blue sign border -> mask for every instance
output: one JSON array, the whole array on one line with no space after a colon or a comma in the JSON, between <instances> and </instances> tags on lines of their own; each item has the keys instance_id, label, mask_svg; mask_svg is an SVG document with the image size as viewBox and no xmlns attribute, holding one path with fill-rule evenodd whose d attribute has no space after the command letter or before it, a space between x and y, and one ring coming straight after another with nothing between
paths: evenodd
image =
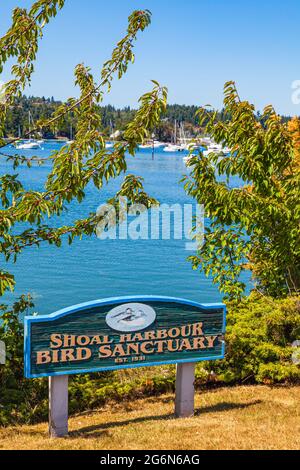
<instances>
[{"instance_id":1,"label":"blue sign border","mask_svg":"<svg viewBox=\"0 0 300 470\"><path fill-rule=\"evenodd\" d=\"M170 361L141 363L115 366L104 368L99 367L92 370L88 369L76 369L69 371L54 372L50 374L31 374L31 362L30 358L31 346L31 323L39 323L52 321L74 313L79 312L87 308L91 308L99 306L112 305L116 303L139 302L149 302L153 301L164 302L175 302L180 304L198 307L204 310L211 310L217 308L223 310L223 320L222 333L224 336L226 329L226 305L222 303L206 303L204 304L180 298L161 296L156 296L146 295L144 296L130 296L109 298L96 300L76 305L60 310L48 315L32 316L26 316L24 319L24 370L26 378L35 378L53 376L80 374L122 369L171 364L193 362L222 359L225 357L225 342L222 343L222 351L220 355L205 358L174 360Z\"/></svg>"}]
</instances>

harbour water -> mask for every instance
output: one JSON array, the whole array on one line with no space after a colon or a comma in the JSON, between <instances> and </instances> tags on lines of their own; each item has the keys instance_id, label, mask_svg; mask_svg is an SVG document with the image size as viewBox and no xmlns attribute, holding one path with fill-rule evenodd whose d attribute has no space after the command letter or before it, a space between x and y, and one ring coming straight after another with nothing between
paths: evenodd
<instances>
[{"instance_id":1,"label":"harbour water","mask_svg":"<svg viewBox=\"0 0 300 470\"><path fill-rule=\"evenodd\" d=\"M222 296L209 278L205 277L202 273L194 271L186 258L194 253L185 249L186 240L150 240L100 240L95 237L85 237L81 240L75 240L71 246L65 241L60 249L43 243L40 248L34 247L28 248L20 255L16 264L10 263L7 269L16 276L16 288L14 294L6 294L2 300L10 301L24 293L32 293L35 305L34 311L40 314L50 313L64 307L99 298L114 296L149 294L181 297L202 302L212 302L221 300ZM152 161L152 151L147 149L138 151L135 158L128 156L128 172L143 177L146 191L162 203L173 204L177 203L181 204L193 202L185 193L180 180L187 170L183 160L184 153L166 153L159 149L155 149L155 157ZM70 224L77 219L87 217L118 190L123 177L112 181L100 191L91 186L86 190L86 198L82 204L72 203L66 213L58 219L46 221L50 226ZM35 166L29 170L26 166L19 167L16 171L26 188L41 190L49 169L49 163L42 166ZM45 142L41 150L27 150L25 154L45 157L62 144L55 142ZM12 173L11 164L1 160L1 173ZM19 153L12 148L8 148L7 153Z\"/></svg>"}]
</instances>

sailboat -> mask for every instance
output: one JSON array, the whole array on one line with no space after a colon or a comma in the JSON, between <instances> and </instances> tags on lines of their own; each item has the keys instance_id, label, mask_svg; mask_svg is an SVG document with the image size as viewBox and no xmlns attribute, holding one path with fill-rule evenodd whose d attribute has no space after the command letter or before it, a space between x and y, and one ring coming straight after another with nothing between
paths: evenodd
<instances>
[{"instance_id":1,"label":"sailboat","mask_svg":"<svg viewBox=\"0 0 300 470\"><path fill-rule=\"evenodd\" d=\"M207 148L207 150L203 151L203 155L206 157L212 153L217 154L223 154L223 148L221 144L211 143Z\"/></svg>"},{"instance_id":2,"label":"sailboat","mask_svg":"<svg viewBox=\"0 0 300 470\"><path fill-rule=\"evenodd\" d=\"M18 151L20 149L24 150L39 149L41 148L39 143L37 141L31 140L25 140L27 141L22 141L19 143L17 142L15 146L15 147Z\"/></svg>"},{"instance_id":3,"label":"sailboat","mask_svg":"<svg viewBox=\"0 0 300 470\"><path fill-rule=\"evenodd\" d=\"M73 137L73 127L71 122L70 125L70 140L67 141L67 144L70 145L74 142Z\"/></svg>"},{"instance_id":4,"label":"sailboat","mask_svg":"<svg viewBox=\"0 0 300 470\"><path fill-rule=\"evenodd\" d=\"M15 148L18 150L25 150L40 149L41 147L39 142L33 139L29 139L25 140L21 139L22 140L18 140L15 144ZM30 110L28 113L28 117L29 129L30 130L32 123L33 125L32 118ZM19 125L19 137L20 135L20 127Z\"/></svg>"},{"instance_id":5,"label":"sailboat","mask_svg":"<svg viewBox=\"0 0 300 470\"><path fill-rule=\"evenodd\" d=\"M106 149L110 149L114 147L115 141L114 132L114 128L111 118L110 120L110 139L113 139L113 141L108 141L105 143L105 147Z\"/></svg>"},{"instance_id":6,"label":"sailboat","mask_svg":"<svg viewBox=\"0 0 300 470\"><path fill-rule=\"evenodd\" d=\"M152 140L154 141L150 141L145 144L143 144L139 145L139 148L142 149L160 148L166 145L161 142L156 140Z\"/></svg>"},{"instance_id":7,"label":"sailboat","mask_svg":"<svg viewBox=\"0 0 300 470\"><path fill-rule=\"evenodd\" d=\"M183 151L186 149L181 145L177 145L177 122L175 119L174 126L174 144L169 144L162 150L165 152L174 152Z\"/></svg>"},{"instance_id":8,"label":"sailboat","mask_svg":"<svg viewBox=\"0 0 300 470\"><path fill-rule=\"evenodd\" d=\"M38 145L39 144L42 144L46 141L41 137L43 137L41 132L38 133L40 138L37 140Z\"/></svg>"}]
</instances>

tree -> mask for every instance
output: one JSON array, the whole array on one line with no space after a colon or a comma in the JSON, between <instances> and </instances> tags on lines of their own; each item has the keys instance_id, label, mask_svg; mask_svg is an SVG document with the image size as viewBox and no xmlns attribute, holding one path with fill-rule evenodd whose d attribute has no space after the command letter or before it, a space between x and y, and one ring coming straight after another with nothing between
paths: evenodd
<instances>
[{"instance_id":1,"label":"tree","mask_svg":"<svg viewBox=\"0 0 300 470\"><path fill-rule=\"evenodd\" d=\"M299 149L295 146L295 136L289 131L288 126L276 113L272 106L266 107L261 117L255 114L254 106L247 101L241 101L234 82L227 82L224 91L224 114L227 118L222 122L217 119L217 113L212 113L203 108L199 110L200 123L205 123L207 132L219 143L224 143L231 148L231 154L227 157L211 154L205 158L201 152L190 160L191 174L185 178L185 190L200 203L205 205L207 216L211 218L211 225L206 227L205 243L196 256L191 257L194 269L201 268L207 275L212 274L214 282L219 284L221 291L230 297L239 298L245 290L245 284L241 281L240 274L247 269L251 269L256 289L263 293L278 297L299 292L300 286L300 242L299 238L300 214L299 194L300 184L300 176L299 167L296 163ZM232 182L232 177L239 177L243 184L237 187Z\"/></svg>"},{"instance_id":2,"label":"tree","mask_svg":"<svg viewBox=\"0 0 300 470\"><path fill-rule=\"evenodd\" d=\"M293 163L297 166L300 166L300 118L296 116L295 115L288 123L288 127L287 125L288 130L291 135L294 149L295 158Z\"/></svg>"},{"instance_id":3,"label":"tree","mask_svg":"<svg viewBox=\"0 0 300 470\"><path fill-rule=\"evenodd\" d=\"M75 221L72 225L55 228L44 222L53 215L61 215L65 209L65 204L77 199L80 203L84 198L86 187L91 181L100 191L104 182L127 172L126 151L134 156L137 146L144 141L159 122L160 114L166 109L167 89L153 80L153 90L140 97L140 107L134 117L127 125L123 134L123 141L115 144L113 151L107 151L103 137L99 131L101 123L99 109L99 103L103 100L104 92L109 92L115 75L120 79L126 71L130 62L134 62L134 43L139 32L144 30L150 24L151 14L147 9L132 12L129 18L127 32L123 39L119 41L110 58L102 67L100 83L96 83L90 69L83 64L76 65L75 74L75 84L79 87L80 93L79 99L72 98L56 107L52 116L37 121L34 129L26 130L25 137L30 137L47 129L54 129L62 123L66 116L73 116L77 123L77 131L72 144L64 146L51 156L52 166L42 193L25 189L15 172L0 176L0 194L2 205L0 212L0 250L6 260L17 257L26 247L34 245L38 246L43 242L60 246L66 236L71 244L74 238L94 234L100 219L94 212L85 218ZM43 160L34 157L29 159L19 155L10 156L5 154L4 148L7 144L3 137L8 110L20 99L25 86L30 83L39 43L46 25L64 7L64 0L37 0L29 10L17 8L13 11L12 26L0 41L0 74L5 63L10 59L16 59L12 69L13 78L5 84L0 107L0 140L1 156L7 159L15 170L22 162L30 166L35 163L43 164ZM132 175L125 175L119 193L128 198L128 211L133 203L141 203L148 207L157 202L144 192L142 178ZM13 290L15 282L13 276L4 269L0 271L0 296L8 289ZM116 196L113 200L118 208ZM12 143L17 139L12 139L8 143ZM22 224L27 226L22 231Z\"/></svg>"}]
</instances>

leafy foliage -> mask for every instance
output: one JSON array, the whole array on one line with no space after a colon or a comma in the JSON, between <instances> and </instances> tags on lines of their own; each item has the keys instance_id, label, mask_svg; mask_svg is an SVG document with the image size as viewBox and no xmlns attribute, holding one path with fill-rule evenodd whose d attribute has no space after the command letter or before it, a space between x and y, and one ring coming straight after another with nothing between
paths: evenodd
<instances>
[{"instance_id":1,"label":"leafy foliage","mask_svg":"<svg viewBox=\"0 0 300 470\"><path fill-rule=\"evenodd\" d=\"M134 44L139 32L149 26L152 14L147 10L138 10L129 15L127 32L114 49L110 59L106 61L101 71L99 84L95 81L90 69L83 64L79 64L75 69L75 82L80 92L79 98L70 98L67 102L55 107L52 116L39 119L33 128L24 135L29 137L46 129L56 129L67 115L76 120L76 133L72 144L64 146L51 156L52 165L43 191L39 192L25 189L15 174L5 174L0 179L0 195L2 202L0 213L0 251L8 261L12 256L15 262L17 257L26 247L34 245L38 246L43 242L60 246L63 238L67 236L70 244L75 237L95 234L97 226L101 219L97 214L93 213L69 226L54 228L46 223L54 215L60 216L66 209L66 204L76 199L80 202L84 199L86 186L92 182L99 190L111 179L127 172L127 166L125 157L127 150L134 156L137 145L143 142L152 130L159 122L161 113L166 110L167 90L153 81L153 90L140 98L140 107L132 121L127 124L122 142L118 142L112 150L107 150L100 130L101 124L101 116L99 112L99 104L103 99L104 93L110 91L114 77L122 78L130 63L134 62ZM44 27L58 12L64 5L64 0L38 0L27 10L18 8L14 9L12 26L7 33L0 41L0 71L9 58L16 58L16 63L12 68L13 79L4 85L4 94L0 106L0 148L7 144L4 140L5 124L9 109L20 99L25 85L29 83L34 70L33 66ZM129 207L136 200L143 200L149 208L154 201L143 189L141 178L126 175L120 190L123 196L129 198ZM3 269L0 273L0 296L8 289L12 290L14 286L14 278ZM17 155L8 157L8 161L16 168L22 163L33 164L36 159ZM22 231L22 224L27 225ZM16 140L11 138L10 144Z\"/></svg>"},{"instance_id":2,"label":"leafy foliage","mask_svg":"<svg viewBox=\"0 0 300 470\"><path fill-rule=\"evenodd\" d=\"M237 305L235 301L228 304L227 330L226 337L226 359L222 361L217 361L208 365L209 370L213 370L216 375L218 381L229 383L237 383L255 382L268 384L289 382L294 383L300 381L300 367L292 363L292 343L300 337L300 297L292 297L282 300L276 300L253 293L250 297L244 299Z\"/></svg>"},{"instance_id":3,"label":"leafy foliage","mask_svg":"<svg viewBox=\"0 0 300 470\"><path fill-rule=\"evenodd\" d=\"M117 143L111 151L107 151L100 129L101 121L99 106L106 92L110 91L114 76L121 78L134 60L133 48L139 32L144 30L150 23L151 15L148 10L132 12L129 18L127 32L114 49L110 58L104 65L101 71L99 84L95 81L90 69L81 63L75 69L75 82L80 92L79 99L71 98L66 102L53 107L53 114L41 115L34 128L28 129L23 137L29 137L42 134L44 129L54 131L67 116L76 121L76 131L73 143L65 146L51 155L51 166L44 188L41 192L25 189L17 174L13 171L0 177L0 196L1 200L0 221L0 252L7 262L11 257L15 262L19 254L28 246L38 246L44 242L60 246L65 236L71 244L74 238L95 234L102 216L92 213L68 226L54 227L48 224L53 215L60 216L66 209L66 204L76 199L80 202L84 199L86 186L91 183L100 190L111 178L124 174L124 180L118 192L128 199L128 208L136 201L142 202L148 207L157 202L143 190L143 180L136 175L128 175L125 155L128 150L134 157L137 145L141 143L159 122L160 115L166 108L167 90L154 81L152 91L140 98L140 108L131 121L126 125L123 141ZM0 336L6 345L8 356L6 365L0 367L0 379L1 399L0 418L1 424L21 420L30 421L43 417L47 406L47 384L46 380L28 381L23 377L23 328L20 322L22 316L32 305L30 298L23 297L11 307L2 306L0 316ZM5 84L0 103L0 148L4 148L8 143L4 140L6 121L11 108L22 101L22 92L31 79L39 43L46 25L64 5L64 0L40 0L34 2L29 10L16 8L13 13L12 27L0 41L0 73L8 59L16 59L11 71L13 78ZM34 157L29 159L23 155L7 156L2 152L15 171L21 163L31 165L42 162ZM7 290L13 290L15 282L12 275L4 269L0 271L0 296ZM14 143L14 138L8 142Z\"/></svg>"},{"instance_id":4,"label":"leafy foliage","mask_svg":"<svg viewBox=\"0 0 300 470\"><path fill-rule=\"evenodd\" d=\"M231 150L231 154L225 157L212 153L206 157L200 152L190 160L191 173L185 182L186 191L205 207L208 216L212 222L210 227L207 231L204 245L197 256L191 258L193 266L212 274L215 282L219 282L221 291L230 297L239 298L246 287L240 280L240 273L246 269L251 269L258 290L274 297L300 292L300 239L299 235L300 215L299 193L300 185L300 173L293 138L287 127L271 106L266 107L258 121L253 105L246 101L241 101L234 83L229 81L225 86L224 111L227 119L222 122L218 120L216 114L203 109L199 109L200 122L205 123L207 132L219 143L226 144ZM239 177L244 183L242 187L235 187L232 182L232 177Z\"/></svg>"},{"instance_id":5,"label":"leafy foliage","mask_svg":"<svg viewBox=\"0 0 300 470\"><path fill-rule=\"evenodd\" d=\"M295 115L288 123L287 127L288 131L291 135L295 154L295 164L299 166L300 166L300 118L296 116Z\"/></svg>"},{"instance_id":6,"label":"leafy foliage","mask_svg":"<svg viewBox=\"0 0 300 470\"><path fill-rule=\"evenodd\" d=\"M43 400L47 393L47 385L39 380L38 384L24 379L23 356L23 326L20 320L20 316L27 313L33 305L30 297L23 296L10 308L1 304L1 313L0 336L5 343L6 347L6 364L0 366L0 394L1 398L0 405L0 425L18 421L18 416L22 416L23 420L30 420L34 412L34 406L30 406L40 399Z\"/></svg>"}]
</instances>

